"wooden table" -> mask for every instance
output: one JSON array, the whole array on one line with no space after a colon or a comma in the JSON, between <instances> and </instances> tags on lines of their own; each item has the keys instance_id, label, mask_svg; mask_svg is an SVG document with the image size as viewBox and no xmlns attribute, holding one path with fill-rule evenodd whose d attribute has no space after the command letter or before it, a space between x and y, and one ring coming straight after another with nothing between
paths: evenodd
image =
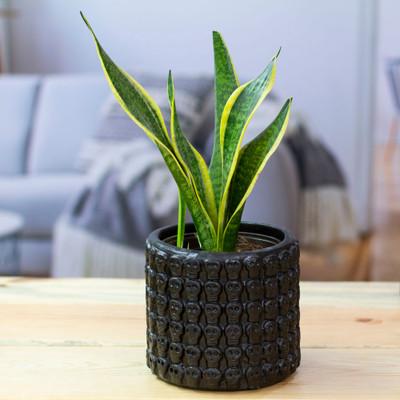
<instances>
[{"instance_id":1,"label":"wooden table","mask_svg":"<svg viewBox=\"0 0 400 400\"><path fill-rule=\"evenodd\" d=\"M157 380L145 366L145 328L144 283L140 280L56 280L12 278L0 278L0 400L27 399L31 400L62 399L108 400L177 399L296 399L400 399L400 302L399 285L394 283L301 283L302 363L298 371L288 380L272 387L254 391L229 393L199 392L177 388Z\"/></svg>"}]
</instances>

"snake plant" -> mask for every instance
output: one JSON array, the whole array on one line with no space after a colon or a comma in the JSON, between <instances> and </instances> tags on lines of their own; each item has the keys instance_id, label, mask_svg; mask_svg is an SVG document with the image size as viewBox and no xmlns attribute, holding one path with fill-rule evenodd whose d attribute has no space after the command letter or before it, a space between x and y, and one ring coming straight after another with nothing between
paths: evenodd
<instances>
[{"instance_id":1,"label":"snake plant","mask_svg":"<svg viewBox=\"0 0 400 400\"><path fill-rule=\"evenodd\" d=\"M209 168L201 155L188 140L181 129L176 108L174 85L172 74L168 74L167 89L171 116L168 130L159 107L144 88L131 76L115 64L102 47L87 20L81 12L83 19L92 34L103 70L113 93L124 110L158 147L178 187L179 199L177 246L181 247L183 243L186 207L188 209L195 225L198 239L201 249L209 251L233 251L236 245L242 215L245 203L255 185L258 176L282 139L288 123L292 99L287 100L272 123L245 146L241 146L245 131L255 111L271 90L275 79L277 54L258 77L241 85L238 79L227 48L219 32L213 32L215 75L215 131L212 158Z\"/></svg>"}]
</instances>

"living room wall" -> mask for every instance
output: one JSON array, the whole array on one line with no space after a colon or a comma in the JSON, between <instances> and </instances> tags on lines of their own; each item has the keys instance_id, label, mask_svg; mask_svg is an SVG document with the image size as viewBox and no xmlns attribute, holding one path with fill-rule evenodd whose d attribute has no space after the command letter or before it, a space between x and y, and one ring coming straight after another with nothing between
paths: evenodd
<instances>
[{"instance_id":1,"label":"living room wall","mask_svg":"<svg viewBox=\"0 0 400 400\"><path fill-rule=\"evenodd\" d=\"M52 73L99 73L100 69L91 40L78 14L80 8L84 11L110 54L125 68L143 69L164 74L171 68L176 72L189 73L212 73L212 61L211 30L216 29L223 33L231 49L240 76L243 80L257 73L269 58L282 46L276 92L283 97L294 96L295 110L303 116L313 133L323 138L333 150L345 168L361 226L367 229L369 222L369 204L371 152L370 147L371 122L370 115L372 99L368 80L373 71L369 65L372 48L368 41L371 28L370 12L373 7L373 0L342 0L328 1L308 0L296 1L249 0L243 2L228 0L206 0L195 2L172 0L168 1L90 0L83 1L25 0L12 0L11 5L19 13L11 25L10 37L12 72L45 74Z\"/></svg>"}]
</instances>

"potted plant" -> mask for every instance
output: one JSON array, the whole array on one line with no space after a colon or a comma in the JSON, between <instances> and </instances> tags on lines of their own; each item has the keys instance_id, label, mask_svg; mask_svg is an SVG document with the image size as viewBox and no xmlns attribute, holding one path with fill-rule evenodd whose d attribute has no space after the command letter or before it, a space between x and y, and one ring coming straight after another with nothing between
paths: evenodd
<instances>
[{"instance_id":1,"label":"potted plant","mask_svg":"<svg viewBox=\"0 0 400 400\"><path fill-rule=\"evenodd\" d=\"M218 32L213 33L215 68L215 135L212 159L209 167L195 148L190 144L181 130L176 109L172 73L168 77L167 88L171 113L170 126L168 130L159 107L140 84L115 64L101 46L88 22L82 15L93 36L103 69L112 90L122 107L137 125L141 127L158 148L177 184L179 195L179 211L178 224L156 230L148 237L146 248L147 358L147 366L162 380L181 386L199 389L228 390L251 389L262 387L281 381L295 371L300 362L299 302L299 243L285 230L271 226L240 222L244 206L260 173L280 142L287 126L292 99L287 100L278 115L269 126L245 146L241 147L244 132L254 112L270 91L274 82L278 53L258 77L245 84L239 83L225 43ZM185 208L189 210L193 223L185 224Z\"/></svg>"}]
</instances>

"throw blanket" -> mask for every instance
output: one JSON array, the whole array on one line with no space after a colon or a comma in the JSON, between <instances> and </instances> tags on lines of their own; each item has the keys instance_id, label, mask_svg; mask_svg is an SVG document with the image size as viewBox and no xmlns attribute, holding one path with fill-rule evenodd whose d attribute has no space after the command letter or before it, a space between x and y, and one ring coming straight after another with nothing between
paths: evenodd
<instances>
[{"instance_id":1,"label":"throw blanket","mask_svg":"<svg viewBox=\"0 0 400 400\"><path fill-rule=\"evenodd\" d=\"M357 239L357 226L343 174L337 161L329 150L318 140L310 136L302 123L298 123L287 137L286 141L291 151L297 167L301 188L301 200L299 206L299 239L303 245L316 247L338 242Z\"/></svg>"},{"instance_id":2,"label":"throw blanket","mask_svg":"<svg viewBox=\"0 0 400 400\"><path fill-rule=\"evenodd\" d=\"M102 158L89 172L87 185L73 205L70 215L73 224L104 238L114 242L136 248L142 248L146 238L151 231L160 226L175 223L178 197L175 183L155 145L146 138L136 138L122 148Z\"/></svg>"}]
</instances>

